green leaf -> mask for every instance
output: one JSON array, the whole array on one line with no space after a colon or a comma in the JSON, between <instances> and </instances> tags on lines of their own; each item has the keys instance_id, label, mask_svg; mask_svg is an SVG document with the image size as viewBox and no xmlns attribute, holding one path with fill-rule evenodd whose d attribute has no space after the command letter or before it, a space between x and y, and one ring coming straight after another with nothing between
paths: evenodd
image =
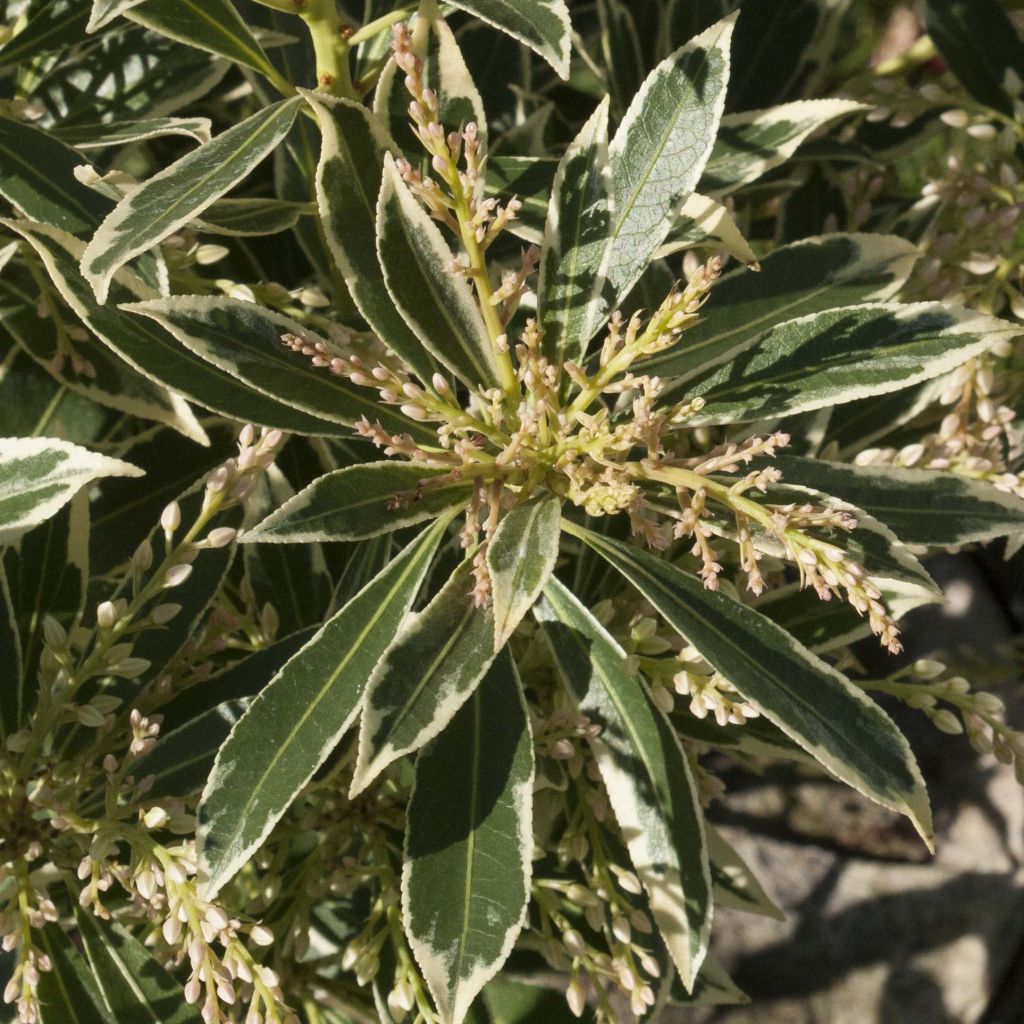
<instances>
[{"instance_id":1,"label":"green leaf","mask_svg":"<svg viewBox=\"0 0 1024 1024\"><path fill-rule=\"evenodd\" d=\"M407 811L402 891L405 934L445 1024L462 1024L474 999L503 966L525 921L532 875L534 754L527 708L512 656L504 650L445 731L422 750L416 761L414 784Z\"/></svg>"},{"instance_id":2,"label":"green leaf","mask_svg":"<svg viewBox=\"0 0 1024 1024\"><path fill-rule=\"evenodd\" d=\"M473 489L470 482L454 479L443 470L392 460L349 467L329 473L318 479L245 534L243 541L261 543L295 543L363 540L419 523L467 503ZM438 486L430 486L432 477L443 482Z\"/></svg>"},{"instance_id":3,"label":"green leaf","mask_svg":"<svg viewBox=\"0 0 1024 1024\"><path fill-rule=\"evenodd\" d=\"M633 100L611 144L610 157L614 187L611 245L612 253L608 269L610 291L605 298L613 308L626 296L670 231L681 203L696 187L710 154L722 113L729 72L729 47L736 16L728 17L674 53L653 71Z\"/></svg>"},{"instance_id":4,"label":"green leaf","mask_svg":"<svg viewBox=\"0 0 1024 1024\"><path fill-rule=\"evenodd\" d=\"M828 492L860 508L885 524L905 543L941 547L988 541L1024 530L1024 500L983 481L941 471L880 466L861 466L784 455L772 462L783 472L784 481L803 484Z\"/></svg>"},{"instance_id":5,"label":"green leaf","mask_svg":"<svg viewBox=\"0 0 1024 1024\"><path fill-rule=\"evenodd\" d=\"M118 1021L130 1021L134 1024L200 1024L201 1018L196 1008L187 1004L184 1000L181 987L137 939L116 923L106 923L76 905L74 909L75 920L101 999L111 1017Z\"/></svg>"},{"instance_id":6,"label":"green leaf","mask_svg":"<svg viewBox=\"0 0 1024 1024\"><path fill-rule=\"evenodd\" d=\"M90 368L85 372L78 372L78 363L67 358L55 316L40 319L38 312L40 297L39 285L24 265L7 265L0 280L0 295L5 300L0 311L0 322L24 350L52 377L71 392L116 411L166 425L199 444L208 444L206 433L185 401L139 373L92 336L74 342L75 356ZM43 299L51 304L56 298L56 294L46 291ZM28 222L18 221L18 231Z\"/></svg>"},{"instance_id":7,"label":"green leaf","mask_svg":"<svg viewBox=\"0 0 1024 1024\"><path fill-rule=\"evenodd\" d=\"M687 396L704 398L706 405L690 422L704 424L759 420L809 411L895 391L943 375L1002 340L1013 339L1020 330L1010 323L942 302L903 305L892 303L827 310L784 323L757 337L748 347L708 375L689 384Z\"/></svg>"},{"instance_id":8,"label":"green leaf","mask_svg":"<svg viewBox=\"0 0 1024 1024\"><path fill-rule=\"evenodd\" d=\"M5 740L7 736L17 730L20 722L24 691L23 656L16 614L3 561L0 558L0 662L5 666L3 682L0 686L0 740Z\"/></svg>"},{"instance_id":9,"label":"green leaf","mask_svg":"<svg viewBox=\"0 0 1024 1024\"><path fill-rule=\"evenodd\" d=\"M568 5L562 0L478 0L453 0L453 6L469 12L510 35L531 48L550 64L563 79L568 79L571 42L571 28Z\"/></svg>"},{"instance_id":10,"label":"green leaf","mask_svg":"<svg viewBox=\"0 0 1024 1024\"><path fill-rule=\"evenodd\" d=\"M235 377L259 394L327 423L350 425L364 417L379 422L392 433L409 433L416 439L437 441L434 431L382 404L373 390L357 386L323 368L314 366L309 357L285 347L281 338L287 334L326 345L323 339L296 321L253 303L229 298L178 296L121 306L122 310L152 319L202 359Z\"/></svg>"},{"instance_id":11,"label":"green leaf","mask_svg":"<svg viewBox=\"0 0 1024 1024\"><path fill-rule=\"evenodd\" d=\"M730 255L748 265L755 271L759 270L757 257L740 231L728 208L717 200L694 192L685 201L679 211L677 222L665 242L655 255L656 259L663 259L685 249L711 246L722 249Z\"/></svg>"},{"instance_id":12,"label":"green leaf","mask_svg":"<svg viewBox=\"0 0 1024 1024\"><path fill-rule=\"evenodd\" d=\"M695 1007L741 1005L751 1003L750 998L738 988L717 958L713 953L709 953L696 980L692 993L687 993L677 979L671 990L670 1004Z\"/></svg>"},{"instance_id":13,"label":"green leaf","mask_svg":"<svg viewBox=\"0 0 1024 1024\"><path fill-rule=\"evenodd\" d=\"M981 103L1012 116L1015 98L1008 89L1007 71L1012 71L1024 77L1024 44L1004 5L995 0L924 0L925 25L929 35L955 75L973 97Z\"/></svg>"},{"instance_id":14,"label":"green leaf","mask_svg":"<svg viewBox=\"0 0 1024 1024\"><path fill-rule=\"evenodd\" d=\"M274 199L242 198L234 199L224 198L206 210L202 218L198 219L197 226L203 233L233 237L252 237L273 235L294 227L302 216L310 211L308 204Z\"/></svg>"},{"instance_id":15,"label":"green leaf","mask_svg":"<svg viewBox=\"0 0 1024 1024\"><path fill-rule=\"evenodd\" d=\"M86 244L58 229L22 221L2 222L26 238L42 259L50 279L66 302L103 343L140 373L201 405L232 418L309 435L350 436L350 429L295 409L261 393L193 353L159 325L120 310L119 304L141 299L157 299L157 293L126 267L115 274L111 283L110 304L100 305L87 281L80 274L78 265Z\"/></svg>"},{"instance_id":16,"label":"green leaf","mask_svg":"<svg viewBox=\"0 0 1024 1024\"><path fill-rule=\"evenodd\" d=\"M504 203L516 197L523 205L518 218L510 224L509 229L519 237L532 243L542 244L546 220L549 213L555 178L560 162L549 158L493 155L486 162L487 194Z\"/></svg>"},{"instance_id":17,"label":"green leaf","mask_svg":"<svg viewBox=\"0 0 1024 1024\"><path fill-rule=\"evenodd\" d=\"M92 33L103 27L132 8L143 2L143 0L93 0L91 14L85 31Z\"/></svg>"},{"instance_id":18,"label":"green leaf","mask_svg":"<svg viewBox=\"0 0 1024 1024\"><path fill-rule=\"evenodd\" d=\"M512 980L501 974L488 984L483 993L483 1000L487 1007L493 1024L533 1024L542 1020L546 1024L575 1024L578 1019L570 1012L563 991L537 984Z\"/></svg>"},{"instance_id":19,"label":"green leaf","mask_svg":"<svg viewBox=\"0 0 1024 1024\"><path fill-rule=\"evenodd\" d=\"M677 346L643 363L644 371L671 379L668 391L702 371L714 367L750 345L759 332L782 321L841 306L892 299L906 280L918 256L915 246L892 235L836 234L802 240L774 251L763 260L757 273L740 268L723 277L715 286L707 315L688 331Z\"/></svg>"},{"instance_id":20,"label":"green leaf","mask_svg":"<svg viewBox=\"0 0 1024 1024\"><path fill-rule=\"evenodd\" d=\"M71 443L49 438L0 438L0 543L8 544L55 514L89 483L109 476L141 476L141 471L122 461L93 453Z\"/></svg>"},{"instance_id":21,"label":"green leaf","mask_svg":"<svg viewBox=\"0 0 1024 1024\"><path fill-rule=\"evenodd\" d=\"M644 681L629 669L625 653L579 600L554 577L545 588L543 602L535 609L560 676L581 712L602 729L600 737L590 742L634 868L646 891L654 920L687 987L691 988L707 951L713 908L702 812L688 759L666 716L655 707Z\"/></svg>"},{"instance_id":22,"label":"green leaf","mask_svg":"<svg viewBox=\"0 0 1024 1024\"><path fill-rule=\"evenodd\" d=\"M104 303L113 274L132 258L148 250L199 215L244 178L285 138L295 119L302 101L296 96L265 108L159 172L122 200L100 225L83 255L82 272L93 286L99 301ZM172 0L184 4L191 0Z\"/></svg>"},{"instance_id":23,"label":"green leaf","mask_svg":"<svg viewBox=\"0 0 1024 1024\"><path fill-rule=\"evenodd\" d=\"M579 361L587 343L600 327L602 314L601 294L611 253L612 183L608 161L608 102L605 98L568 149L559 165L554 182L545 226L537 289L545 349L552 357Z\"/></svg>"},{"instance_id":24,"label":"green leaf","mask_svg":"<svg viewBox=\"0 0 1024 1024\"><path fill-rule=\"evenodd\" d=\"M395 147L379 122L363 105L344 99L333 99L320 94L302 93L318 115L323 141L316 181L318 203L327 243L359 312L390 349L401 357L424 382L429 382L436 365L391 300L376 252L376 207L381 188L384 154Z\"/></svg>"},{"instance_id":25,"label":"green leaf","mask_svg":"<svg viewBox=\"0 0 1024 1024\"><path fill-rule=\"evenodd\" d=\"M714 902L717 907L729 908L772 918L780 921L785 920L785 915L768 896L748 866L733 847L728 843L717 829L709 823L705 823L706 835L711 875L714 888Z\"/></svg>"},{"instance_id":26,"label":"green leaf","mask_svg":"<svg viewBox=\"0 0 1024 1024\"><path fill-rule=\"evenodd\" d=\"M888 716L844 676L812 653L769 619L720 592L707 591L694 576L644 551L581 529L565 520L562 526L604 555L687 642L749 702L835 776L885 807L908 815L929 847L932 843L931 814L923 780L908 743Z\"/></svg>"},{"instance_id":27,"label":"green leaf","mask_svg":"<svg viewBox=\"0 0 1024 1024\"><path fill-rule=\"evenodd\" d=\"M450 518L438 520L342 609L281 670L241 718L220 751L200 803L198 835L201 871L207 896L213 897L255 852L299 792L328 757L355 720L367 681L410 609Z\"/></svg>"},{"instance_id":28,"label":"green leaf","mask_svg":"<svg viewBox=\"0 0 1024 1024\"><path fill-rule=\"evenodd\" d=\"M553 497L542 497L513 509L501 521L487 549L487 564L491 580L495 625L495 649L503 647L539 596L554 568L559 549L561 501Z\"/></svg>"},{"instance_id":29,"label":"green leaf","mask_svg":"<svg viewBox=\"0 0 1024 1024\"><path fill-rule=\"evenodd\" d=\"M377 250L388 291L400 312L426 349L458 377L471 386L496 387L500 382L489 335L468 279L447 269L455 257L436 224L402 180L392 157L389 153L385 157L382 186L377 207Z\"/></svg>"},{"instance_id":30,"label":"green leaf","mask_svg":"<svg viewBox=\"0 0 1024 1024\"><path fill-rule=\"evenodd\" d=\"M40 973L38 992L40 1003L40 1024L118 1024L106 1010L89 967L70 939L57 924L46 924L43 929L32 933L32 944L49 957L53 970Z\"/></svg>"},{"instance_id":31,"label":"green leaf","mask_svg":"<svg viewBox=\"0 0 1024 1024\"><path fill-rule=\"evenodd\" d=\"M202 144L210 141L212 124L208 117L156 117L150 119L79 125L55 128L50 134L66 145L82 150L123 146L166 136L184 136Z\"/></svg>"},{"instance_id":32,"label":"green leaf","mask_svg":"<svg viewBox=\"0 0 1024 1024\"><path fill-rule=\"evenodd\" d=\"M73 170L87 161L81 154L39 128L0 116L0 195L29 218L74 233L92 232L109 211L112 205L109 200L77 180Z\"/></svg>"},{"instance_id":33,"label":"green leaf","mask_svg":"<svg viewBox=\"0 0 1024 1024\"><path fill-rule=\"evenodd\" d=\"M597 8L599 17L601 49L607 71L609 91L615 103L616 110L621 113L641 86L646 69L636 21L631 7L620 0L598 0Z\"/></svg>"},{"instance_id":34,"label":"green leaf","mask_svg":"<svg viewBox=\"0 0 1024 1024\"><path fill-rule=\"evenodd\" d=\"M270 60L230 0L143 0L125 13L131 20L177 41L212 53L251 68L273 80L278 77Z\"/></svg>"},{"instance_id":35,"label":"green leaf","mask_svg":"<svg viewBox=\"0 0 1024 1024\"><path fill-rule=\"evenodd\" d=\"M72 630L82 613L89 576L89 494L84 490L56 515L24 536L16 547L8 547L3 555L4 571L9 588L10 608L19 631L23 672L12 671L0 693L0 707L9 732L20 728L32 709L39 680L38 668L44 640L43 625L44 615L50 615L67 630Z\"/></svg>"},{"instance_id":36,"label":"green leaf","mask_svg":"<svg viewBox=\"0 0 1024 1024\"><path fill-rule=\"evenodd\" d=\"M425 87L433 90L438 99L438 119L442 125L462 126L472 122L477 124L480 141L486 146L488 121L481 97L453 33L447 24L435 0L422 0L411 28L411 52L422 61L421 77ZM386 127L401 150L415 167L425 160L422 144L413 132L409 114L410 95L405 85L406 75L392 58L385 65L380 74L374 94L373 111L379 122Z\"/></svg>"},{"instance_id":37,"label":"green leaf","mask_svg":"<svg viewBox=\"0 0 1024 1024\"><path fill-rule=\"evenodd\" d=\"M869 110L870 106L855 101L838 99L800 100L767 109L726 115L722 119L718 135L700 183L700 190L720 198L761 177L770 170L784 163L814 131L841 118Z\"/></svg>"},{"instance_id":38,"label":"green leaf","mask_svg":"<svg viewBox=\"0 0 1024 1024\"><path fill-rule=\"evenodd\" d=\"M50 0L34 12L24 27L0 49L0 68L9 68L32 61L36 58L79 42L85 29L88 16L88 11L80 0Z\"/></svg>"},{"instance_id":39,"label":"green leaf","mask_svg":"<svg viewBox=\"0 0 1024 1024\"><path fill-rule=\"evenodd\" d=\"M384 769L403 755L414 752L441 733L472 694L496 657L494 615L490 606L477 607L474 600L472 558L463 561L437 595L423 611L403 626L368 681L360 727L358 757L350 794L353 798L365 790Z\"/></svg>"}]
</instances>

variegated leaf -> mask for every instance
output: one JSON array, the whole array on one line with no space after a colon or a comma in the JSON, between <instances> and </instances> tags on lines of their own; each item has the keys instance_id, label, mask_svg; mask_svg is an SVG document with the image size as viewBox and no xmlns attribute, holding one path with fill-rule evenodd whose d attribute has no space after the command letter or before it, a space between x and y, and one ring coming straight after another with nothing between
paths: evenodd
<instances>
[{"instance_id":1,"label":"variegated leaf","mask_svg":"<svg viewBox=\"0 0 1024 1024\"><path fill-rule=\"evenodd\" d=\"M33 245L61 296L94 334L119 357L150 380L170 388L198 404L233 418L308 435L350 435L350 428L298 410L257 391L185 347L157 323L126 313L117 305L139 300L157 300L158 294L127 267L115 273L110 285L110 303L101 306L78 268L86 243L58 229L18 220L9 225Z\"/></svg>"},{"instance_id":2,"label":"variegated leaf","mask_svg":"<svg viewBox=\"0 0 1024 1024\"><path fill-rule=\"evenodd\" d=\"M456 479L435 468L390 460L348 467L323 475L244 535L245 542L270 543L295 543L363 540L416 524L467 504L472 491L472 483Z\"/></svg>"},{"instance_id":3,"label":"variegated leaf","mask_svg":"<svg viewBox=\"0 0 1024 1024\"><path fill-rule=\"evenodd\" d=\"M561 678L583 714L602 729L600 737L590 742L634 868L644 887L655 922L688 989L692 989L708 948L713 907L702 812L688 759L666 717L656 707L644 683L628 667L625 653L577 598L554 577L545 586L544 600L535 610Z\"/></svg>"},{"instance_id":4,"label":"variegated leaf","mask_svg":"<svg viewBox=\"0 0 1024 1024\"><path fill-rule=\"evenodd\" d=\"M382 185L377 208L377 251L389 293L405 319L426 349L455 375L471 386L496 387L500 382L489 334L468 279L450 271L455 257L436 224L403 181L389 153L385 159Z\"/></svg>"},{"instance_id":5,"label":"variegated leaf","mask_svg":"<svg viewBox=\"0 0 1024 1024\"><path fill-rule=\"evenodd\" d=\"M467 702L444 731L420 752L415 765L415 780L408 807L402 885L403 913L407 938L440 1013L442 1024L461 1024L484 985L497 974L511 952L523 924L529 900L532 869L534 754L528 714L514 662L508 651L503 651Z\"/></svg>"},{"instance_id":6,"label":"variegated leaf","mask_svg":"<svg viewBox=\"0 0 1024 1024\"><path fill-rule=\"evenodd\" d=\"M416 751L442 732L475 690L496 656L494 615L490 605L477 606L474 595L472 558L466 558L426 608L403 626L377 666L367 684L360 727L358 758L350 793L353 798L366 789L382 771L400 757Z\"/></svg>"},{"instance_id":7,"label":"variegated leaf","mask_svg":"<svg viewBox=\"0 0 1024 1024\"><path fill-rule=\"evenodd\" d=\"M840 497L882 521L904 542L937 547L988 541L1024 530L1024 500L987 482L943 471L884 466L858 465L786 456L777 459L785 481L804 484Z\"/></svg>"},{"instance_id":8,"label":"variegated leaf","mask_svg":"<svg viewBox=\"0 0 1024 1024\"><path fill-rule=\"evenodd\" d=\"M561 501L553 497L543 497L511 510L501 521L487 549L487 563L492 585L492 600L494 611L496 648L503 647L539 596L554 568L559 549Z\"/></svg>"},{"instance_id":9,"label":"variegated leaf","mask_svg":"<svg viewBox=\"0 0 1024 1024\"><path fill-rule=\"evenodd\" d=\"M328 423L350 425L364 417L379 422L393 433L407 433L420 440L436 440L436 434L421 424L380 403L373 391L316 367L309 358L286 347L282 340L285 335L302 338L312 345L327 343L298 322L252 302L220 297L178 296L166 299L124 305L120 309L155 321L193 353L239 380L259 394Z\"/></svg>"},{"instance_id":10,"label":"variegated leaf","mask_svg":"<svg viewBox=\"0 0 1024 1024\"><path fill-rule=\"evenodd\" d=\"M129 19L179 42L204 50L248 67L287 87L281 79L266 53L230 0L141 0L124 12Z\"/></svg>"},{"instance_id":11,"label":"variegated leaf","mask_svg":"<svg viewBox=\"0 0 1024 1024\"><path fill-rule=\"evenodd\" d=\"M856 101L837 99L818 99L797 101L766 109L727 115L723 117L717 138L700 183L701 190L720 198L753 181L788 160L814 131L841 118L868 111L870 107Z\"/></svg>"},{"instance_id":12,"label":"variegated leaf","mask_svg":"<svg viewBox=\"0 0 1024 1024\"><path fill-rule=\"evenodd\" d=\"M142 476L142 471L122 461L90 452L76 445L50 438L0 438L0 544L8 544L55 514L89 483L105 477L118 476Z\"/></svg>"},{"instance_id":13,"label":"variegated leaf","mask_svg":"<svg viewBox=\"0 0 1024 1024\"><path fill-rule=\"evenodd\" d=\"M774 251L761 262L758 274L740 268L722 278L714 288L714 312L689 329L680 344L643 363L646 371L670 380L669 391L679 390L678 385L715 366L743 350L762 331L782 321L833 308L893 298L907 278L918 256L915 246L895 236L862 234L835 234L802 240Z\"/></svg>"},{"instance_id":14,"label":"variegated leaf","mask_svg":"<svg viewBox=\"0 0 1024 1024\"><path fill-rule=\"evenodd\" d=\"M210 142L212 123L208 117L157 117L151 119L68 126L54 129L52 134L66 145L82 150L124 146L161 137L179 135L203 144Z\"/></svg>"},{"instance_id":15,"label":"variegated leaf","mask_svg":"<svg viewBox=\"0 0 1024 1024\"><path fill-rule=\"evenodd\" d=\"M69 360L63 352L60 330L55 318L40 319L38 315L39 290L36 282L25 266L16 265L5 268L0 283L0 294L4 300L0 313L0 322L28 355L65 388L95 403L128 415L166 425L199 444L208 445L207 434L186 402L178 396L139 373L101 342L90 336L75 341L75 360ZM29 238L34 228L28 221L7 222L24 237Z\"/></svg>"},{"instance_id":16,"label":"variegated leaf","mask_svg":"<svg viewBox=\"0 0 1024 1024\"><path fill-rule=\"evenodd\" d=\"M531 48L547 61L562 78L568 78L571 40L571 26L568 6L564 0L478 0L453 0L453 6L467 11L500 29Z\"/></svg>"},{"instance_id":17,"label":"variegated leaf","mask_svg":"<svg viewBox=\"0 0 1024 1024\"><path fill-rule=\"evenodd\" d=\"M317 93L302 93L318 115L322 136L322 148L316 177L317 198L327 243L359 312L389 348L401 357L425 383L430 381L436 364L396 307L387 289L376 251L377 200L381 190L384 155L396 147L381 124L363 105L341 98L334 99Z\"/></svg>"},{"instance_id":18,"label":"variegated leaf","mask_svg":"<svg viewBox=\"0 0 1024 1024\"><path fill-rule=\"evenodd\" d=\"M836 777L882 805L909 816L928 846L932 846L931 812L923 780L907 740L883 710L839 672L813 654L773 622L725 594L706 590L696 577L647 552L585 530L565 520L562 526L599 552L627 579L683 638L748 701Z\"/></svg>"},{"instance_id":19,"label":"variegated leaf","mask_svg":"<svg viewBox=\"0 0 1024 1024\"><path fill-rule=\"evenodd\" d=\"M701 246L711 246L723 249L730 255L758 271L757 257L740 231L727 207L712 198L694 193L686 199L680 210L677 222L666 241L654 256L658 259L663 259L680 251Z\"/></svg>"},{"instance_id":20,"label":"variegated leaf","mask_svg":"<svg viewBox=\"0 0 1024 1024\"><path fill-rule=\"evenodd\" d=\"M759 882L743 859L714 826L705 822L706 837L711 876L714 888L714 899L716 906L738 910L784 921L785 915L768 896Z\"/></svg>"},{"instance_id":21,"label":"variegated leaf","mask_svg":"<svg viewBox=\"0 0 1024 1024\"><path fill-rule=\"evenodd\" d=\"M609 148L614 186L614 213L606 301L613 307L629 292L671 229L681 202L695 189L710 154L723 109L729 72L729 49L736 15L721 21L669 57L651 73L629 107Z\"/></svg>"},{"instance_id":22,"label":"variegated leaf","mask_svg":"<svg viewBox=\"0 0 1024 1024\"><path fill-rule=\"evenodd\" d=\"M200 804L198 834L204 890L212 897L253 854L294 799L354 723L367 680L408 613L451 517L433 524L348 603L294 656L262 691L236 725L218 755Z\"/></svg>"},{"instance_id":23,"label":"variegated leaf","mask_svg":"<svg viewBox=\"0 0 1024 1024\"><path fill-rule=\"evenodd\" d=\"M86 27L87 32L93 33L126 12L129 9L144 1L142 0L93 0L89 21Z\"/></svg>"},{"instance_id":24,"label":"variegated leaf","mask_svg":"<svg viewBox=\"0 0 1024 1024\"><path fill-rule=\"evenodd\" d=\"M265 108L159 172L122 200L100 225L83 255L82 272L92 285L100 302L105 301L111 280L116 271L135 256L145 252L196 217L243 179L283 141L297 116L302 100L296 96Z\"/></svg>"},{"instance_id":25,"label":"variegated leaf","mask_svg":"<svg viewBox=\"0 0 1024 1024\"><path fill-rule=\"evenodd\" d=\"M580 361L588 340L599 330L602 311L601 296L611 252L609 244L612 228L612 184L608 153L608 121L609 101L605 98L566 152L558 167L546 220L537 289L544 348L552 358Z\"/></svg>"},{"instance_id":26,"label":"variegated leaf","mask_svg":"<svg viewBox=\"0 0 1024 1024\"><path fill-rule=\"evenodd\" d=\"M96 914L79 906L76 901L74 905L74 920L102 1003L114 1021L130 1021L134 1024L201 1024L202 1019L198 1009L183 1000L180 985L134 935L116 923L106 923Z\"/></svg>"},{"instance_id":27,"label":"variegated leaf","mask_svg":"<svg viewBox=\"0 0 1024 1024\"><path fill-rule=\"evenodd\" d=\"M749 421L786 416L896 391L944 374L1001 341L1013 339L1020 331L1013 324L943 302L908 304L868 304L851 308L827 310L784 323L755 338L749 347L706 376L690 383L685 392L690 397L703 397L705 406L690 422L704 424Z\"/></svg>"}]
</instances>

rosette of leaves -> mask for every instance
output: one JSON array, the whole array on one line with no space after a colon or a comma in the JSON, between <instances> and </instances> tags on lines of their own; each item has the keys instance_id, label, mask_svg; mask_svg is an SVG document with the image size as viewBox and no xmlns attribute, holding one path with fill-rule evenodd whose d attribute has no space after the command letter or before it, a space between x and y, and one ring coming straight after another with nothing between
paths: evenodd
<instances>
[{"instance_id":1,"label":"rosette of leaves","mask_svg":"<svg viewBox=\"0 0 1024 1024\"><path fill-rule=\"evenodd\" d=\"M829 653L871 632L898 651L900 615L936 595L918 553L1007 535L1024 525L1024 502L986 483L931 470L867 467L819 458L822 425L833 408L864 408L952 372L1016 335L1014 325L952 304L895 302L918 253L894 235L820 234L756 253L730 213L729 198L782 166L812 133L864 111L849 100L795 100L782 80L755 111L748 51L763 12L688 22L677 3L657 7L656 58L624 4L599 3L592 32L610 69L564 146L537 156L542 131L500 133L460 38L522 48L543 94L570 72L570 11L558 0L457 2L457 36L437 4L374 6L361 26L324 1L55 2L27 6L0 54L24 94L0 122L4 313L5 344L70 395L203 444L222 420L242 420L291 434L292 473L270 478L237 556L197 599L193 625L233 571L287 612L291 637L233 663L202 692L195 677L144 693L146 714L164 714L164 736L132 770L157 788L133 796L143 817L171 799L196 812L196 901L218 922L265 920L278 940L263 953L266 1020L524 1020L544 1002L495 976L547 964L567 974L569 1009L602 1021L653 1014L666 1004L741 998L708 950L714 904L776 913L745 865L703 817L715 786L700 757L710 749L809 761L910 821L933 842L925 785L905 737ZM126 982L159 909L113 908L129 931L104 933L64 912L44 933L63 979L82 966L64 933L79 930L98 981L78 984L99 1021L144 1004L152 1020L195 1020L190 1009ZM77 451L69 483L54 443L4 450L3 531L12 539L78 488L123 466ZM143 75L129 97L98 72L141 46L154 69L183 60L165 95ZM233 992L193 965L207 1020L241 1020ZM211 89L220 130L180 112ZM95 153L144 154L143 181ZM262 161L274 157L273 196L228 195L267 184ZM682 251L703 253L675 280L665 260ZM160 947L170 991L185 953ZM334 598L309 597L333 571ZM231 278L203 274L215 255ZM723 275L723 250L744 263Z\"/></svg>"}]
</instances>

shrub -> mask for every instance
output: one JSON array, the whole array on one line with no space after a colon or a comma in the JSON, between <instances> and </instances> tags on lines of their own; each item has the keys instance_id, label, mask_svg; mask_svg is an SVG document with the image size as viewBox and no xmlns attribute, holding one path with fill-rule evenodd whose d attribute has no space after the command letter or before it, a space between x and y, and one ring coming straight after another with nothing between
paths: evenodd
<instances>
[{"instance_id":1,"label":"shrub","mask_svg":"<svg viewBox=\"0 0 1024 1024\"><path fill-rule=\"evenodd\" d=\"M722 794L721 766L779 760L814 765L934 836L925 784L908 742L873 695L896 698L1024 773L1024 741L1003 721L1001 701L935 660L900 662L874 679L850 646L867 637L898 654L902 615L941 596L920 560L928 551L1020 536L1024 522L1016 416L1020 289L1021 40L996 0L927 3L927 36L869 68L885 23L876 4L724 4L463 0L450 6L370 3L360 24L327 0L8 0L0 145L3 433L1 444L0 930L17 1021L299 1022L559 1020L566 1004L537 984L560 973L569 1012L597 1021L652 1020L667 1006L743 998L708 949L714 905L777 916L777 908L704 812Z\"/></svg>"}]
</instances>

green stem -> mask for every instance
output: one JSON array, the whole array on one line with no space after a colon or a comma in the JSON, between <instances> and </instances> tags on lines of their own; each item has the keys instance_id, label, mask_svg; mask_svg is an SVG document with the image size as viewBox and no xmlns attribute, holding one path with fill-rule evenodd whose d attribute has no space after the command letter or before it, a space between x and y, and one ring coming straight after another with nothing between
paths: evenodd
<instances>
[{"instance_id":1,"label":"green stem","mask_svg":"<svg viewBox=\"0 0 1024 1024\"><path fill-rule=\"evenodd\" d=\"M338 16L335 0L307 0L299 15L307 25L314 47L317 69L318 89L331 95L353 99L357 98L352 82L349 61L350 44L349 40L350 28Z\"/></svg>"}]
</instances>

